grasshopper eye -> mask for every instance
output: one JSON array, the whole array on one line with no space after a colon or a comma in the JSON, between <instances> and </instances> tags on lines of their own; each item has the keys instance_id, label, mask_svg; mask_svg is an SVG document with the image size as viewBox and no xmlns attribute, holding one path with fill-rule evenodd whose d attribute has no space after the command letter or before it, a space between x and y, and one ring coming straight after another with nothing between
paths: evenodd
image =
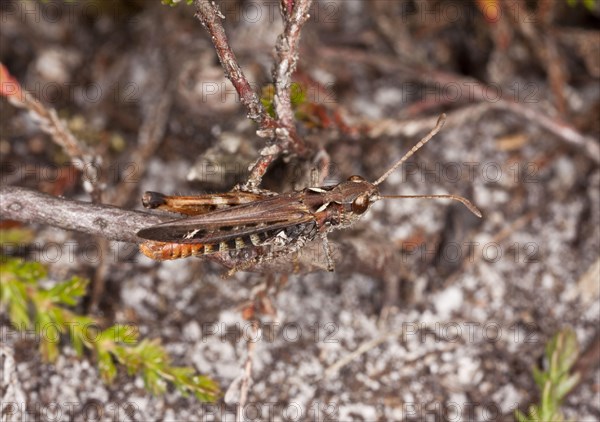
<instances>
[{"instance_id":1,"label":"grasshopper eye","mask_svg":"<svg viewBox=\"0 0 600 422\"><path fill-rule=\"evenodd\" d=\"M352 212L358 215L360 215L364 213L369 207L369 200L368 196L359 196L352 202L351 207Z\"/></svg>"},{"instance_id":2,"label":"grasshopper eye","mask_svg":"<svg viewBox=\"0 0 600 422\"><path fill-rule=\"evenodd\" d=\"M358 175L353 175L348 178L348 181L355 182L362 182L366 180L362 177Z\"/></svg>"}]
</instances>

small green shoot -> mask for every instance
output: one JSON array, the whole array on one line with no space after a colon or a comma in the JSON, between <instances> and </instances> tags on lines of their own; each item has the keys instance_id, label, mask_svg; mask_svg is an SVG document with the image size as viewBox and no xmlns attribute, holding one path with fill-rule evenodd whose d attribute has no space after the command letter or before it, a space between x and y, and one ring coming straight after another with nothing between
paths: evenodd
<instances>
[{"instance_id":1,"label":"small green shoot","mask_svg":"<svg viewBox=\"0 0 600 422\"><path fill-rule=\"evenodd\" d=\"M167 5L173 7L185 2L188 6L189 5L193 4L194 0L161 0L161 2L163 5Z\"/></svg>"},{"instance_id":2,"label":"small green shoot","mask_svg":"<svg viewBox=\"0 0 600 422\"><path fill-rule=\"evenodd\" d=\"M28 228L16 227L12 227L14 228L0 229L0 247L19 245L28 245L32 243L34 238L34 234L32 230Z\"/></svg>"},{"instance_id":3,"label":"small green shoot","mask_svg":"<svg viewBox=\"0 0 600 422\"><path fill-rule=\"evenodd\" d=\"M298 118L298 110L303 104L307 103L307 96L304 87L300 84L295 82L290 85L290 100L292 108L296 113L296 118ZM275 87L271 84L270 84L262 88L260 101L267 112L272 118L276 118L274 106Z\"/></svg>"},{"instance_id":4,"label":"small green shoot","mask_svg":"<svg viewBox=\"0 0 600 422\"><path fill-rule=\"evenodd\" d=\"M533 367L533 374L535 382L541 392L539 405L530 405L528 416L516 409L516 417L519 422L531 422L548 421L559 422L564 421L564 416L560 409L561 404L568 393L573 389L580 379L579 373L571 374L570 372L577 359L579 352L579 346L576 335L571 329L564 329L559 332L550 340L546 346L545 356L547 368L543 370Z\"/></svg>"},{"instance_id":5,"label":"small green shoot","mask_svg":"<svg viewBox=\"0 0 600 422\"><path fill-rule=\"evenodd\" d=\"M591 12L592 12L597 9L596 8L596 0L582 0L583 6ZM567 4L571 7L576 7L579 2L579 0L567 0Z\"/></svg>"}]
</instances>

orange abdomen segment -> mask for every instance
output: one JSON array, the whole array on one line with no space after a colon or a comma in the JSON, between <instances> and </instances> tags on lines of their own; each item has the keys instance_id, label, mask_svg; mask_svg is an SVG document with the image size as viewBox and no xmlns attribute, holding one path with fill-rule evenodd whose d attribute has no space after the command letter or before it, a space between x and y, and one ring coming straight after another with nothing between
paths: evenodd
<instances>
[{"instance_id":1,"label":"orange abdomen segment","mask_svg":"<svg viewBox=\"0 0 600 422\"><path fill-rule=\"evenodd\" d=\"M152 241L146 241L140 245L140 251L149 258L156 260L171 260L193 256L201 256L205 254L205 244L183 244Z\"/></svg>"}]
</instances>

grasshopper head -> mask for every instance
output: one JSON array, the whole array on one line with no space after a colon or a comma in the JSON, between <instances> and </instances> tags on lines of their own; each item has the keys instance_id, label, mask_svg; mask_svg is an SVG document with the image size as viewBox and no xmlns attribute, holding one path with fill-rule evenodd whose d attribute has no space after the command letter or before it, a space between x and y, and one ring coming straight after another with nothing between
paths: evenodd
<instances>
[{"instance_id":1,"label":"grasshopper head","mask_svg":"<svg viewBox=\"0 0 600 422\"><path fill-rule=\"evenodd\" d=\"M349 177L346 182L341 183L338 187L338 193L340 200L336 201L342 204L345 210L355 217L360 217L368 210L373 203L380 199L379 191L377 187L360 176L355 175Z\"/></svg>"}]
</instances>

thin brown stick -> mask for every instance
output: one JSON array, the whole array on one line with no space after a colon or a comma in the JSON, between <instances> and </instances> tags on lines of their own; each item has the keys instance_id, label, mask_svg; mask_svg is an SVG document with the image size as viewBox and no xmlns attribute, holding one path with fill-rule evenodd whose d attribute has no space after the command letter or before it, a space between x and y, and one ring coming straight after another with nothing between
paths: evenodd
<instances>
[{"instance_id":1,"label":"thin brown stick","mask_svg":"<svg viewBox=\"0 0 600 422\"><path fill-rule=\"evenodd\" d=\"M223 26L221 20L225 18L215 3L208 0L196 0L197 11L195 15L210 34L213 43L218 57L225 72L225 76L231 81L239 95L242 103L248 109L248 117L261 125L261 127L274 126L274 123L265 111L260 101L243 72L230 46Z\"/></svg>"},{"instance_id":2,"label":"thin brown stick","mask_svg":"<svg viewBox=\"0 0 600 422\"><path fill-rule=\"evenodd\" d=\"M48 108L29 93L21 88L20 84L12 77L5 66L0 62L0 95L4 96L16 107L28 110L31 116L39 126L41 130L49 135L55 143L61 147L72 160L74 166L82 172L84 190L90 194L93 202L100 204L103 190L99 180L99 174L98 170L101 166L101 157L96 154L84 144L78 140L60 118L53 108Z\"/></svg>"},{"instance_id":3,"label":"thin brown stick","mask_svg":"<svg viewBox=\"0 0 600 422\"><path fill-rule=\"evenodd\" d=\"M112 191L107 202L119 206L125 206L132 197L137 194L139 182L140 178L145 174L148 163L158 148L165 134L174 94L174 82L168 83L167 79L175 80L178 78L167 78L166 72L159 72L162 78L161 83L156 83L158 89L146 98L148 109L138 133L137 147L132 153L128 161L135 165L135 172L137 177L133 180L122 181L116 189Z\"/></svg>"},{"instance_id":4,"label":"thin brown stick","mask_svg":"<svg viewBox=\"0 0 600 422\"><path fill-rule=\"evenodd\" d=\"M517 0L509 6L502 7L504 18L518 29L525 39L530 45L530 50L538 59L543 64L542 68L546 70L549 86L553 95L553 101L560 116L565 116L567 109L567 101L565 95L565 86L569 76L563 59L560 55L555 38L548 28L551 24L551 14L547 15L546 19L540 19L539 12L536 17L528 9L523 0ZM542 3L538 3L538 11L543 7Z\"/></svg>"},{"instance_id":5,"label":"thin brown stick","mask_svg":"<svg viewBox=\"0 0 600 422\"><path fill-rule=\"evenodd\" d=\"M260 334L258 321L254 320L251 322L252 332L252 337L246 340L247 348L247 354L246 361L244 365L244 371L242 375L240 389L240 396L236 414L236 421L240 422L244 421L244 409L246 405L250 386L252 379L252 369L256 346L257 340L259 338Z\"/></svg>"},{"instance_id":6,"label":"thin brown stick","mask_svg":"<svg viewBox=\"0 0 600 422\"><path fill-rule=\"evenodd\" d=\"M385 72L399 72L428 84L445 86L452 84L465 87L468 93L466 97L473 105L446 113L452 117L455 124L466 120L456 118L456 112L468 117L470 112L475 112L479 115L491 110L501 109L520 116L552 133L565 143L583 152L596 163L600 163L600 146L597 140L581 133L573 126L559 118L550 116L531 106L508 99L499 98L496 102L491 102L487 99L486 92L495 92L492 88L473 78L468 78L446 72L431 70L426 71L406 65L395 59L378 54L364 52L360 50L352 49L320 47L319 56L331 61L356 61L367 62ZM367 125L367 131L370 137L377 137L383 135L396 136L400 134L410 136L427 126L435 123L435 117L420 120L400 121L396 119L371 120ZM472 121L477 118L473 116L468 120Z\"/></svg>"},{"instance_id":7,"label":"thin brown stick","mask_svg":"<svg viewBox=\"0 0 600 422\"><path fill-rule=\"evenodd\" d=\"M600 145L597 140L589 136L583 135L572 126L558 118L548 116L532 107L526 106L518 102L501 100L496 103L489 103L492 108L497 108L506 110L523 117L535 124L537 124L555 135L566 143L576 148L581 150L590 158L597 163L600 163Z\"/></svg>"}]
</instances>

